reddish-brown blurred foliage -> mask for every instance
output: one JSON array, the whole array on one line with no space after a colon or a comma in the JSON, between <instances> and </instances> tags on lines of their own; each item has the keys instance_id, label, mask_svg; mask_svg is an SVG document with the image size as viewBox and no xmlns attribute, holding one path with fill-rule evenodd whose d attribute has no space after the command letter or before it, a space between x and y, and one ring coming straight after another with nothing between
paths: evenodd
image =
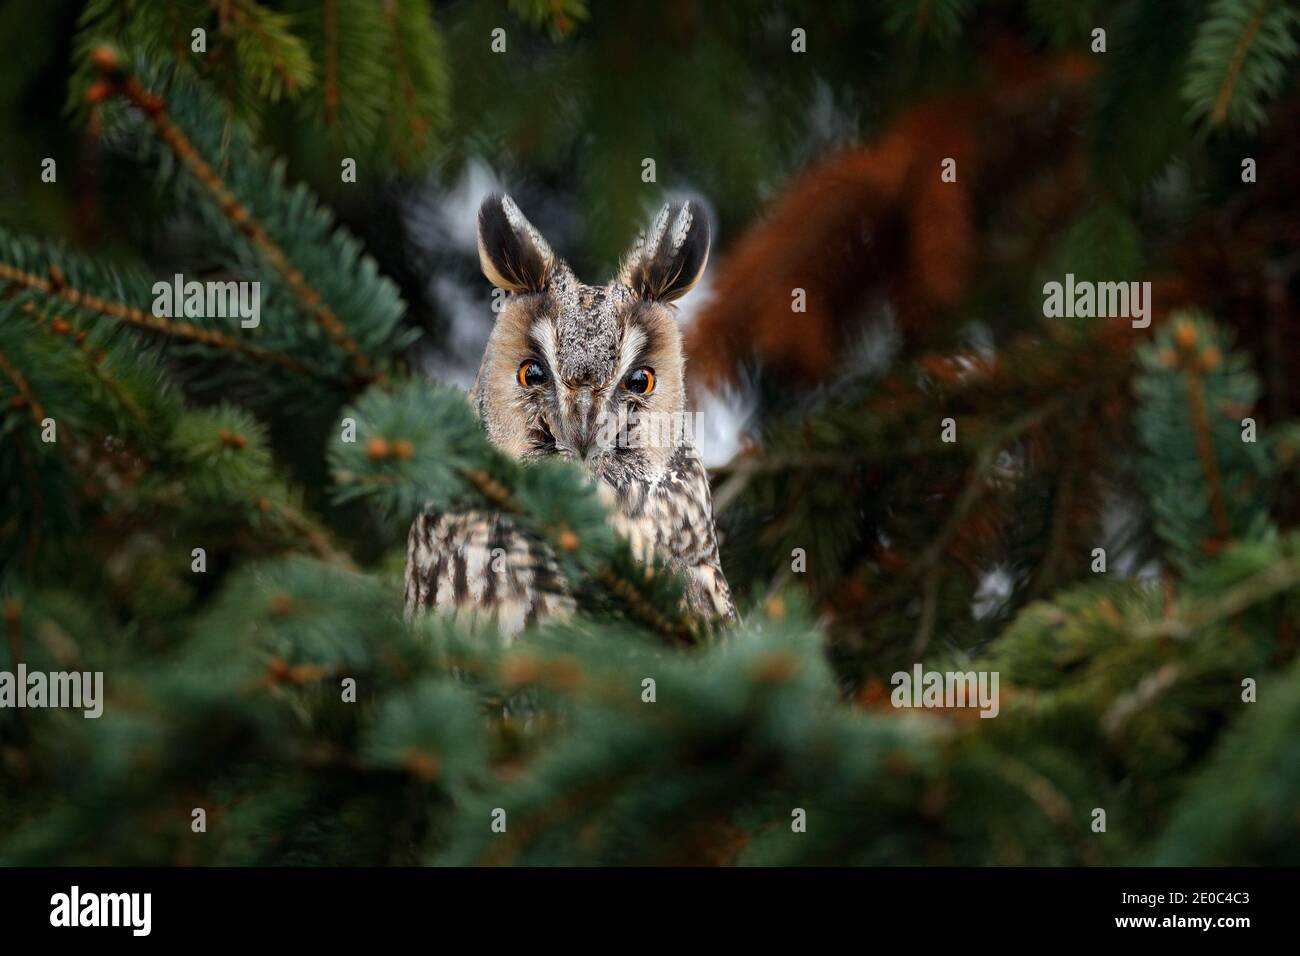
<instances>
[{"instance_id":1,"label":"reddish-brown blurred foliage","mask_svg":"<svg viewBox=\"0 0 1300 956\"><path fill-rule=\"evenodd\" d=\"M788 380L811 385L830 372L848 330L866 305L885 295L897 311L902 328L914 343L925 343L930 319L960 302L983 252L978 234L994 203L1021 200L1037 215L1056 218L1073 210L1069 199L1083 188L1083 166L1071 126L1078 120L1091 67L1080 55L1035 56L1007 36L989 43L990 80L986 89L913 105L894 120L875 143L842 151L804 173L777 199L767 216L740 239L718 275L714 297L690 331L688 345L695 372L713 383L734 377L737 359L752 355ZM1057 167L1056 187L1044 196L1038 171ZM955 159L956 181L942 181L942 163ZM805 290L806 312L792 312L795 289Z\"/></svg>"}]
</instances>

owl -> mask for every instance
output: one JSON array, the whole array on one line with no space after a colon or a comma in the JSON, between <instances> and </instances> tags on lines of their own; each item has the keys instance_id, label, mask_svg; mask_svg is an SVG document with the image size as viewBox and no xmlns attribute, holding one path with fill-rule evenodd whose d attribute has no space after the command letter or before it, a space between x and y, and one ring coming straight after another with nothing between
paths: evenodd
<instances>
[{"instance_id":1,"label":"owl","mask_svg":"<svg viewBox=\"0 0 1300 956\"><path fill-rule=\"evenodd\" d=\"M673 303L697 283L707 263L710 239L709 221L696 203L667 204L623 259L617 277L602 287L583 284L507 195L489 195L479 211L477 240L481 268L487 279L506 295L491 332L470 398L492 444L523 464L554 456L580 464L607 505L614 529L625 537L639 560L661 559L678 572L685 583L683 605L706 619L734 619L734 604L720 564L708 477L685 428L684 356ZM509 636L542 619L572 614L573 602L545 546L518 533L507 516L480 512L453 513L426 511L414 519L408 539L404 597L408 616L426 608L493 617L502 633Z\"/></svg>"}]
</instances>

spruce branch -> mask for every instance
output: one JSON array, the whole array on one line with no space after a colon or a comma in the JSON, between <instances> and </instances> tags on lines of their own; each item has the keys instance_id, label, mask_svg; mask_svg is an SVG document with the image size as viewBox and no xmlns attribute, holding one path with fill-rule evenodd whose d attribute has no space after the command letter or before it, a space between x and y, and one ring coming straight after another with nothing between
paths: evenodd
<instances>
[{"instance_id":1,"label":"spruce branch","mask_svg":"<svg viewBox=\"0 0 1300 956\"><path fill-rule=\"evenodd\" d=\"M48 334L64 340L79 353L83 361L83 368L111 393L116 402L140 425L144 426L149 424L144 410L126 388L114 377L108 374L102 365L106 352L91 350L85 330L73 333L67 321L59 318L49 321L32 302L25 302L19 307L22 314L33 320L40 328Z\"/></svg>"},{"instance_id":2,"label":"spruce branch","mask_svg":"<svg viewBox=\"0 0 1300 956\"><path fill-rule=\"evenodd\" d=\"M1198 30L1190 53L1183 95L1190 104L1192 117L1205 120L1213 127L1235 126L1249 133L1265 122L1264 102L1280 93L1300 49L1295 33L1300 24L1300 12L1287 0L1215 0Z\"/></svg>"},{"instance_id":3,"label":"spruce branch","mask_svg":"<svg viewBox=\"0 0 1300 956\"><path fill-rule=\"evenodd\" d=\"M303 44L291 31L291 19L285 14L270 10L251 0L208 0L219 14L219 26L222 32L234 35L240 68L251 73L258 85L260 95L271 101L296 97L303 88L311 85L314 80L311 60Z\"/></svg>"},{"instance_id":4,"label":"spruce branch","mask_svg":"<svg viewBox=\"0 0 1300 956\"><path fill-rule=\"evenodd\" d=\"M1213 751L1194 772L1180 792L1167 824L1140 861L1147 865L1215 866L1237 864L1244 858L1263 865L1290 865L1300 848L1294 811L1300 795L1300 736L1294 732L1300 720L1300 660L1286 669L1272 673L1260 701L1240 708L1243 712L1217 741Z\"/></svg>"},{"instance_id":5,"label":"spruce branch","mask_svg":"<svg viewBox=\"0 0 1300 956\"><path fill-rule=\"evenodd\" d=\"M12 383L17 393L16 399L11 403L11 407L21 408L25 407L30 411L37 428L40 428L45 416L44 410L38 398L33 394L30 385L20 369L11 363L1 350L0 352L0 370Z\"/></svg>"},{"instance_id":6,"label":"spruce branch","mask_svg":"<svg viewBox=\"0 0 1300 956\"><path fill-rule=\"evenodd\" d=\"M73 61L80 64L70 90L70 105L75 109L84 106L83 92L94 82L94 72L84 61L91 52L108 42L145 53L154 61L172 63L189 74L208 77L227 92L230 110L255 123L267 103L294 99L314 84L314 68L307 48L296 32L297 24L293 15L251 0L167 0L153 3L136 0L89 0L79 19ZM207 50L198 56L191 49L191 31L197 27L207 31Z\"/></svg>"},{"instance_id":7,"label":"spruce branch","mask_svg":"<svg viewBox=\"0 0 1300 956\"><path fill-rule=\"evenodd\" d=\"M110 496L108 521L124 521L129 513L162 507L183 521L188 502L171 496L171 488L178 483L222 506L235 505L252 520L266 512L282 532L328 560L345 563L351 560L333 547L327 535L281 493L257 440L244 458L252 461L243 467L216 467L209 452L187 455L208 439L232 450L249 446L245 432L256 436L251 420L220 411L214 424L202 413L186 413L149 358L136 349L134 337L116 335L113 326L77 328L65 315L98 315L106 303L70 282L60 267L51 265L49 281L23 269L7 271L9 295L0 305L7 314L27 319L39 330L36 335L6 324L0 350L0 371L9 370L16 392L15 407L23 406L34 415L39 429L47 414L57 419L58 441L37 447L43 454L36 460L21 435L13 444L9 466L25 476L28 508L15 507L15 520L4 524L6 538L18 527L26 510L43 519L52 490L61 523L81 515L98 516ZM114 276L103 277L81 262L64 259L71 272L82 279L121 286ZM54 308L43 311L30 293L47 290L63 297L49 299ZM21 242L15 246L20 261L26 258ZM69 523L68 538L77 529Z\"/></svg>"},{"instance_id":8,"label":"spruce branch","mask_svg":"<svg viewBox=\"0 0 1300 956\"><path fill-rule=\"evenodd\" d=\"M124 66L116 52L108 48L101 48L92 54L92 61L108 86L96 92L96 98L102 99L110 94L122 95L145 115L156 135L207 193L220 211L249 241L283 280L306 312L322 329L331 343L346 356L357 384L362 385L383 379L383 373L373 370L371 358L362 351L324 298L315 290L246 205L241 202L170 116L163 97L145 88L139 79Z\"/></svg>"},{"instance_id":9,"label":"spruce branch","mask_svg":"<svg viewBox=\"0 0 1300 956\"><path fill-rule=\"evenodd\" d=\"M1245 355L1229 349L1227 339L1208 318L1194 311L1180 311L1159 330L1153 343L1138 350L1140 372L1133 384L1138 398L1136 421L1143 452L1138 473L1154 515L1156 533L1165 541L1174 563L1186 573L1203 564L1233 538L1253 540L1270 534L1269 510L1276 468L1265 433L1246 440L1244 423L1261 390Z\"/></svg>"},{"instance_id":10,"label":"spruce branch","mask_svg":"<svg viewBox=\"0 0 1300 956\"><path fill-rule=\"evenodd\" d=\"M308 374L306 367L293 358L184 321L155 316L138 308L81 290L70 284L57 266L51 266L48 279L0 260L0 279L9 284L11 290L21 289L34 292L55 301L138 328L173 338L241 354L260 361L276 365L299 374Z\"/></svg>"},{"instance_id":11,"label":"spruce branch","mask_svg":"<svg viewBox=\"0 0 1300 956\"><path fill-rule=\"evenodd\" d=\"M430 154L436 142L436 133L446 120L449 81L445 49L441 35L433 25L428 7L414 0L394 0L381 6L388 28L388 49L392 67L389 101L389 137L398 166L411 167Z\"/></svg>"},{"instance_id":12,"label":"spruce branch","mask_svg":"<svg viewBox=\"0 0 1300 956\"><path fill-rule=\"evenodd\" d=\"M36 432L41 430L47 420L47 407L36 394L28 379L18 367L0 349L0 371L13 385L17 394L9 403L9 408L16 410L26 409L30 412ZM71 431L65 421L62 426L64 441L55 443L55 450L72 464L76 464L71 451L71 444L67 439L71 438Z\"/></svg>"},{"instance_id":13,"label":"spruce branch","mask_svg":"<svg viewBox=\"0 0 1300 956\"><path fill-rule=\"evenodd\" d=\"M365 0L288 0L289 7L323 79L315 94L304 100L304 113L321 127L336 155L365 156L392 162L403 145L382 135L384 122L395 105L391 93L395 83L393 39L388 20L391 4L378 4ZM420 39L414 41L418 56L433 59L441 54L435 46L425 47Z\"/></svg>"},{"instance_id":14,"label":"spruce branch","mask_svg":"<svg viewBox=\"0 0 1300 956\"><path fill-rule=\"evenodd\" d=\"M1258 571L1226 590L1218 592L1207 598L1192 601L1190 605L1170 616L1135 629L1135 636L1145 639L1165 637L1185 639L1220 621L1233 619L1238 615L1278 596L1290 593L1300 586L1300 557L1289 556Z\"/></svg>"},{"instance_id":15,"label":"spruce branch","mask_svg":"<svg viewBox=\"0 0 1300 956\"><path fill-rule=\"evenodd\" d=\"M1250 17L1241 33L1228 65L1210 116L1210 122L1215 125L1221 125L1226 121L1234 92L1238 84L1246 57L1252 46L1273 0L1261 0L1254 14Z\"/></svg>"}]
</instances>

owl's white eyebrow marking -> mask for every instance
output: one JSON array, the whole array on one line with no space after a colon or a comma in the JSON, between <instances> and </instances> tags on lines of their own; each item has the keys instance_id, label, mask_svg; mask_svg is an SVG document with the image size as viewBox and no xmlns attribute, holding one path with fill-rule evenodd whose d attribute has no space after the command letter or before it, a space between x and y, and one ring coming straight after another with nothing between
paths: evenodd
<instances>
[{"instance_id":1,"label":"owl's white eyebrow marking","mask_svg":"<svg viewBox=\"0 0 1300 956\"><path fill-rule=\"evenodd\" d=\"M549 318L540 318L533 323L530 330L530 335L540 346L542 350L542 356L552 373L558 375L558 360L556 346L556 337L554 325Z\"/></svg>"},{"instance_id":2,"label":"owl's white eyebrow marking","mask_svg":"<svg viewBox=\"0 0 1300 956\"><path fill-rule=\"evenodd\" d=\"M630 367L638 358L647 340L644 330L636 326L628 326L621 344L618 371L615 377L615 381L620 381L630 371Z\"/></svg>"}]
</instances>

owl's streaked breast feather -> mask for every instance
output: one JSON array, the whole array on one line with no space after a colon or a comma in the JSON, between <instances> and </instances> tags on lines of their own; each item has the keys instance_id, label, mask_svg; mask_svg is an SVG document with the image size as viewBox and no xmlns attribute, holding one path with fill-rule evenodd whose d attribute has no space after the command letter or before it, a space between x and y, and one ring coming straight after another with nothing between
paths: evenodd
<instances>
[{"instance_id":1,"label":"owl's streaked breast feather","mask_svg":"<svg viewBox=\"0 0 1300 956\"><path fill-rule=\"evenodd\" d=\"M667 561L683 578L686 587L685 602L690 610L707 618L734 618L735 612L730 590L721 569L707 474L693 448L683 445L675 450L664 475L653 480L630 476L614 485L602 484L601 488L614 506L611 516L612 525L628 539L634 554L645 562L654 553Z\"/></svg>"},{"instance_id":2,"label":"owl's streaked breast feather","mask_svg":"<svg viewBox=\"0 0 1300 956\"><path fill-rule=\"evenodd\" d=\"M493 619L504 634L510 635L545 617L564 617L572 613L573 603L552 559L515 528L508 518L479 512L455 513L425 512L416 517L409 532L405 581L405 605L408 616L419 610L444 609Z\"/></svg>"}]
</instances>

